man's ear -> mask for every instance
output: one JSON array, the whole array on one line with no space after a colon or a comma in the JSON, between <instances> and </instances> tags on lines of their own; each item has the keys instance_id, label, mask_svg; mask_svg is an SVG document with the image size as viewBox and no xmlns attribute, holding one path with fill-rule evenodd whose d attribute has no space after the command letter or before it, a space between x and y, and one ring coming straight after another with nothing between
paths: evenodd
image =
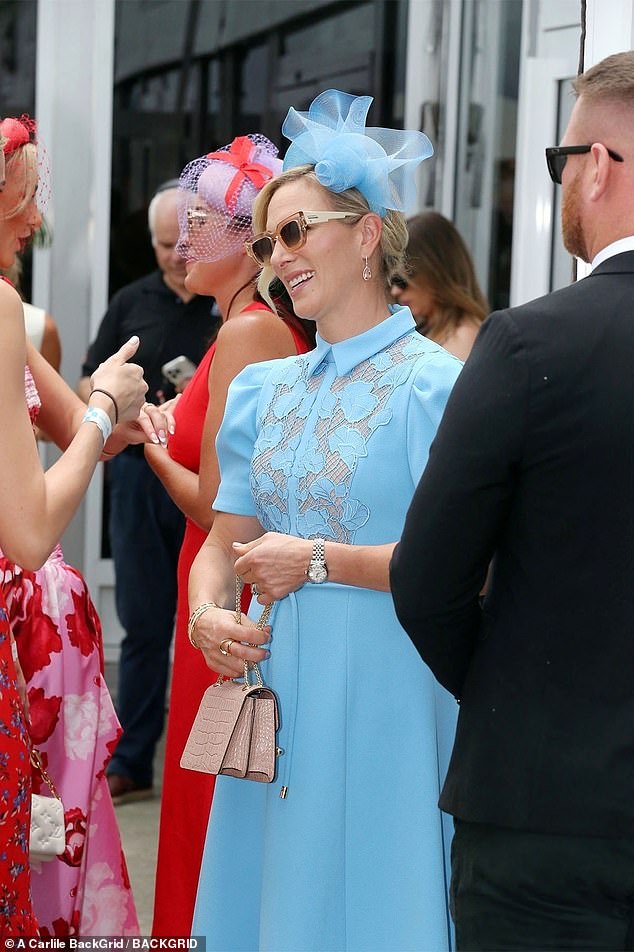
<instances>
[{"instance_id":1,"label":"man's ear","mask_svg":"<svg viewBox=\"0 0 634 952\"><path fill-rule=\"evenodd\" d=\"M592 173L589 196L591 201L596 201L602 197L608 185L609 179L612 172L612 162L605 146L601 143L593 143L591 151Z\"/></svg>"}]
</instances>

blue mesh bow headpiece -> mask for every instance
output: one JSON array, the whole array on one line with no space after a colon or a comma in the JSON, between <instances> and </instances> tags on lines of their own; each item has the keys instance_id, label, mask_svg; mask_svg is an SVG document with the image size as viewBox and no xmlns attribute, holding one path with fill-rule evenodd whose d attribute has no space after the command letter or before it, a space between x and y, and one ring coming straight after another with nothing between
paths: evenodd
<instances>
[{"instance_id":1,"label":"blue mesh bow headpiece","mask_svg":"<svg viewBox=\"0 0 634 952\"><path fill-rule=\"evenodd\" d=\"M337 193L355 187L364 195L372 211L384 217L388 208L406 212L416 208L416 189L414 171L421 162L433 154L433 146L425 134L415 131L365 127L366 117L374 98L368 96L355 96L331 88L320 94L311 104L308 112L298 112L291 106L282 127L282 132L291 142L283 163L284 171L305 164L313 165L318 181L327 188Z\"/></svg>"}]
</instances>

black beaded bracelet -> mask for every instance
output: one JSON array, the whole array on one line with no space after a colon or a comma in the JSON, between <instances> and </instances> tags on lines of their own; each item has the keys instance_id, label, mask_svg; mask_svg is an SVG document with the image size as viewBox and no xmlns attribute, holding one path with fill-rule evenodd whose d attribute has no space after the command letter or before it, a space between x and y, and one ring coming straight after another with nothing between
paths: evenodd
<instances>
[{"instance_id":1,"label":"black beaded bracelet","mask_svg":"<svg viewBox=\"0 0 634 952\"><path fill-rule=\"evenodd\" d=\"M94 393L98 392L103 394L107 396L112 402L114 407L115 417L115 426L118 422L119 416L119 410L117 402L114 396L108 391L102 388L96 387L98 388L93 388L90 394L89 399Z\"/></svg>"}]
</instances>

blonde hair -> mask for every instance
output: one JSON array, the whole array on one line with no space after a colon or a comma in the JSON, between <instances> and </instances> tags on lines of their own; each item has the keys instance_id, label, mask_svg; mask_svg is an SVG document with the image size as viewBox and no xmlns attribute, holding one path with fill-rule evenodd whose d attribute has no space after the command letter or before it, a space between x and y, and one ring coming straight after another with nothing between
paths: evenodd
<instances>
[{"instance_id":1,"label":"blonde hair","mask_svg":"<svg viewBox=\"0 0 634 952\"><path fill-rule=\"evenodd\" d=\"M1 217L6 220L20 214L32 199L35 193L38 181L37 150L35 144L29 142L20 146L5 157L5 182L16 177L22 172L24 179L24 189L13 208L2 210Z\"/></svg>"},{"instance_id":2,"label":"blonde hair","mask_svg":"<svg viewBox=\"0 0 634 952\"><path fill-rule=\"evenodd\" d=\"M290 169L268 182L256 198L253 208L253 230L256 235L266 231L266 222L269 205L274 194L284 185L304 179L322 191L328 203L327 209L357 215L359 219L372 211L365 198L356 188L336 193L322 186L316 177L313 165L305 165ZM378 248L378 262L386 299L392 300L390 289L394 276L403 270L408 236L404 214L389 209L382 221L381 239ZM274 277L273 268L264 267L258 279L258 289L267 302L272 305L268 293L268 288Z\"/></svg>"}]
</instances>

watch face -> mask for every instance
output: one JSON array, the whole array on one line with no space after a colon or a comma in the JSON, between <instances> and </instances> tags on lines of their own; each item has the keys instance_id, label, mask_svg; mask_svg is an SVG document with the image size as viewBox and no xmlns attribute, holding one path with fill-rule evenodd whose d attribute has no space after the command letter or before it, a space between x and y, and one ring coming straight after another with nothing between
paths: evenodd
<instances>
[{"instance_id":1,"label":"watch face","mask_svg":"<svg viewBox=\"0 0 634 952\"><path fill-rule=\"evenodd\" d=\"M328 573L326 565L320 562L310 562L307 574L310 581L314 583L320 583L325 581L328 577Z\"/></svg>"}]
</instances>

